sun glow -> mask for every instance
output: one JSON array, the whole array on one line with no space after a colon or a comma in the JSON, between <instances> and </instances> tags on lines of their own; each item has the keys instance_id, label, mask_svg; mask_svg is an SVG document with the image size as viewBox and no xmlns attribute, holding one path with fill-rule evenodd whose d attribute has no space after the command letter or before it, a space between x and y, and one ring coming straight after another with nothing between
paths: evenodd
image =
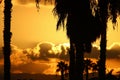
<instances>
[{"instance_id":1,"label":"sun glow","mask_svg":"<svg viewBox=\"0 0 120 80\"><path fill-rule=\"evenodd\" d=\"M55 76L57 67L57 61L58 63L59 59L50 59L50 60L47 65L50 67L43 72L45 74L54 74Z\"/></svg>"},{"instance_id":2,"label":"sun glow","mask_svg":"<svg viewBox=\"0 0 120 80\"><path fill-rule=\"evenodd\" d=\"M53 16L52 12L53 6L47 5L48 6L40 5L40 10L41 11L37 12L35 4L33 2L26 5L24 5L18 4L17 0L12 0L13 6L12 12L11 31L13 34L11 42L17 46L12 45L11 61L12 68L12 72L15 73L22 73L24 72L33 74L37 73L50 74L56 74L57 62L61 60L60 58L59 60L59 55L64 55L65 57L67 53L67 49L70 48L70 45L68 41L69 41L66 35L66 32L62 30L58 31L56 31L56 21L57 21L56 17ZM119 35L120 33L120 29L119 27L114 30L113 29L111 22L108 23L107 44L107 50L116 49L120 50L119 48L120 44L120 39ZM120 71L120 67L119 62L120 60L112 60L110 59L106 61L106 65L108 70L114 68L115 71ZM52 47L50 50L46 51L45 57L46 59L41 58L40 54L40 49L43 49L39 46L44 43L46 43L51 45ZM1 68L1 66L3 67L4 62L3 59L3 54L2 57L0 56L0 70L4 70ZM4 8L3 5L4 5L2 0L0 0L2 2L0 5L0 14L1 14L1 12L3 17L3 13L2 12ZM100 45L99 47L100 42L101 41L97 42L99 43L93 44L93 47L97 48L97 50L100 50ZM1 27L3 26L3 22L0 22L1 23L0 26ZM61 53L63 48L63 50L65 50L63 54ZM95 62L97 60L95 59L91 59ZM1 36L2 36L0 33L0 38L2 41ZM118 56L117 54L118 59L119 58L120 58L120 53L118 58ZM26 16L26 13L30 13L28 14ZM1 28L1 33L3 32ZM117 44L119 46L114 46ZM120 23L118 23L118 27L119 25ZM119 18L118 21L120 21ZM37 45L34 44L38 43L37 44ZM23 1L25 0L20 0ZM44 50L43 53L44 55ZM52 59L51 57L52 54ZM1 6L2 4L2 8ZM1 19L1 15L0 16ZM32 48L31 46L32 44ZM54 59L53 57L54 55Z\"/></svg>"},{"instance_id":3,"label":"sun glow","mask_svg":"<svg viewBox=\"0 0 120 80\"><path fill-rule=\"evenodd\" d=\"M65 46L67 47L71 47L70 46L69 42L61 44Z\"/></svg>"}]
</instances>

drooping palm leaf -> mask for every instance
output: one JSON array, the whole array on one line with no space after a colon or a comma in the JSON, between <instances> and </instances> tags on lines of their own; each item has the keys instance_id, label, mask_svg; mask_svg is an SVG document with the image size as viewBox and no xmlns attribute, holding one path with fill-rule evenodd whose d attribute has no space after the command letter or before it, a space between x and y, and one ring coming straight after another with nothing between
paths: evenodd
<instances>
[{"instance_id":1,"label":"drooping palm leaf","mask_svg":"<svg viewBox=\"0 0 120 80\"><path fill-rule=\"evenodd\" d=\"M117 13L117 7L116 0L110 0L110 14L112 17L112 22L115 23L116 23Z\"/></svg>"},{"instance_id":2,"label":"drooping palm leaf","mask_svg":"<svg viewBox=\"0 0 120 80\"><path fill-rule=\"evenodd\" d=\"M57 31L62 25L64 29L65 24L65 20L67 17L69 7L69 3L68 2L70 1L66 0L55 0L55 6L53 10L53 14L58 17L57 25L57 29L56 27Z\"/></svg>"},{"instance_id":3,"label":"drooping palm leaf","mask_svg":"<svg viewBox=\"0 0 120 80\"><path fill-rule=\"evenodd\" d=\"M107 14L111 14L108 16L112 18L109 19L111 19L113 24L116 24L118 15L120 15L120 0L109 0L109 9L110 13ZM115 28L115 26L112 27Z\"/></svg>"}]
</instances>

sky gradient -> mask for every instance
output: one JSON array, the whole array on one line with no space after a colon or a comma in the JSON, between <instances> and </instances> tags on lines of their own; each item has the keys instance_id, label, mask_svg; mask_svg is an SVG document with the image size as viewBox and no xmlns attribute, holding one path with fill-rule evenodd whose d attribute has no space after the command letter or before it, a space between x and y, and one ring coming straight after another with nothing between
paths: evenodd
<instances>
[{"instance_id":1,"label":"sky gradient","mask_svg":"<svg viewBox=\"0 0 120 80\"><path fill-rule=\"evenodd\" d=\"M21 48L35 47L33 46L37 45L37 43L46 41L51 42L56 44L61 43L68 42L69 40L67 39L65 30L61 29L60 31L56 31L56 25L57 17L53 16L52 10L54 6L46 5L47 6L41 5L39 12L37 12L36 6L34 0L25 0L25 2L20 2L23 0L13 0L12 14L11 23L11 30L13 34L11 43ZM118 37L120 33L119 22L118 23L118 27L114 30L113 31L112 24L109 22L107 30L108 31L107 38L107 45L109 46L113 44L115 42L120 42L120 37ZM0 5L0 27L0 39L3 40L2 38L3 24L3 13L2 13L4 5ZM97 41L97 45L99 45L99 41ZM2 44L2 40L0 43L1 44Z\"/></svg>"},{"instance_id":2,"label":"sky gradient","mask_svg":"<svg viewBox=\"0 0 120 80\"><path fill-rule=\"evenodd\" d=\"M12 68L12 72L15 73L36 73L55 74L56 65L58 61L65 58L68 59L68 55L66 49L67 48L69 44L68 43L69 41L66 35L66 31L61 28L61 30L60 31L56 31L56 23L57 19L53 14L52 12L53 6L47 5L40 5L40 9L38 13L37 11L34 0L12 0L13 4L12 10L11 27L12 36L11 41L12 52L11 56ZM107 31L107 60L107 68L112 69L110 68L115 68L117 72L119 69L120 71L120 64L119 66L120 56L120 36L119 38L120 30L120 23L118 22L118 28L117 26L115 30L113 30L112 25L109 21ZM4 9L3 2L2 3L0 6L0 72L3 72L3 57L2 53L3 41L3 17L4 19L3 12L3 7ZM94 59L97 59L99 54L99 39L95 44L98 46L94 46L92 50L92 55L88 54L87 57ZM61 47L63 44L64 48ZM110 63L113 61L113 64ZM30 69L33 68L33 70ZM117 20L120 21L119 19Z\"/></svg>"}]
</instances>

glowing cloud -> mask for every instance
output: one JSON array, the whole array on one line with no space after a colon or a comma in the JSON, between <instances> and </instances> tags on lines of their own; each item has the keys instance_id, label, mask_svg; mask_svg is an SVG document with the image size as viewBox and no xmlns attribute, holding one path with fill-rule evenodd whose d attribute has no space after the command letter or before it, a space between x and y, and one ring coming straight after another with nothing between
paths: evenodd
<instances>
[{"instance_id":1,"label":"glowing cloud","mask_svg":"<svg viewBox=\"0 0 120 80\"><path fill-rule=\"evenodd\" d=\"M50 42L42 42L35 45L37 46L33 48L21 49L14 45L11 45L11 52L12 50L11 54L10 59L11 57L11 71L14 73L35 73L33 74L37 73L52 74L56 74L55 69L56 71L56 66L58 61L62 60L67 61L69 60L69 56L68 52L70 47L69 44L70 43L65 43L56 45ZM118 65L120 60L120 45L118 44L113 44L111 48L107 50L107 59L106 64L107 62L107 68L109 69L114 68L115 70L115 72L120 69L119 68L120 66ZM88 58L94 59L97 60L99 56L99 50L98 46L93 46L91 54L85 54L85 57ZM3 72L3 51L1 47L0 50L0 73ZM115 63L113 64L115 65L111 65L111 62Z\"/></svg>"}]
</instances>

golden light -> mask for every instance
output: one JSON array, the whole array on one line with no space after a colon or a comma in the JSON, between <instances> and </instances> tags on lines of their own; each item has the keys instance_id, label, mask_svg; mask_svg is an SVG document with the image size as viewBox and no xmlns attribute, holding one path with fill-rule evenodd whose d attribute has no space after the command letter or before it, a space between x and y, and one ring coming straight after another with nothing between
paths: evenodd
<instances>
[{"instance_id":1,"label":"golden light","mask_svg":"<svg viewBox=\"0 0 120 80\"><path fill-rule=\"evenodd\" d=\"M67 38L66 33L65 31L61 30L57 32L56 29L56 19L52 14L52 12L53 6L47 5L48 6L40 5L41 9L39 10L42 12L37 12L35 5L36 4L28 4L23 6L17 4L16 0L12 0L13 4L12 17L12 25L11 30L13 34L12 39L12 43L14 43L16 45L22 46L32 44L32 42L39 42L44 43L43 41L50 41L46 43L53 45L52 46L52 50L49 50L49 53L54 53L55 55L62 52L61 47L62 46L66 49L70 47L70 45ZM12 64L16 65L16 66L20 64L32 63L37 64L36 68L40 69L37 66L39 65L43 67L43 63L44 64L50 67L49 68L45 68L47 69L42 73L47 74L56 74L56 66L59 59L56 58L52 59L54 58L48 59L51 61L43 61L41 60L33 61L26 56L26 54L23 54L23 50L18 48L15 45L14 47L14 51L11 56L11 60ZM108 50L112 49L115 44L118 44L120 47L120 42L119 44L120 39L119 34L120 28L114 31L111 23L109 21L108 26L108 33L107 35L108 39L107 48ZM108 69L114 68L116 70L120 70L120 66L118 66L119 62L116 60L107 60L107 64L106 64ZM40 43L35 47L33 48L27 48L26 51L30 54L31 54L33 50L33 56L39 57L40 51ZM97 46L101 43L99 41L96 46L96 44L93 44L93 47L99 48L97 49L100 50L100 46ZM14 73L22 73L22 71L18 70L14 71L12 72ZM3 60L4 59L0 60L0 65L3 65ZM97 60L95 59L91 59L95 62ZM2 3L2 0L0 0L0 3ZM56 44L54 44L50 42L54 42ZM30 67L26 65L26 67L27 67L29 68ZM27 14L25 13L31 13L29 14L25 15ZM54 45L57 44L60 43L59 45ZM119 18L118 21L120 21ZM36 69L35 69L36 71L38 70ZM31 72L34 73L36 73L35 72ZM26 43L29 42L28 44ZM34 69L32 70L34 71ZM119 26L119 23L118 24ZM65 42L67 43L64 43Z\"/></svg>"},{"instance_id":2,"label":"golden light","mask_svg":"<svg viewBox=\"0 0 120 80\"><path fill-rule=\"evenodd\" d=\"M55 75L56 73L57 65L57 61L58 63L59 59L50 59L50 60L47 65L49 65L49 68L44 71L43 73L46 74L50 74Z\"/></svg>"}]
</instances>

